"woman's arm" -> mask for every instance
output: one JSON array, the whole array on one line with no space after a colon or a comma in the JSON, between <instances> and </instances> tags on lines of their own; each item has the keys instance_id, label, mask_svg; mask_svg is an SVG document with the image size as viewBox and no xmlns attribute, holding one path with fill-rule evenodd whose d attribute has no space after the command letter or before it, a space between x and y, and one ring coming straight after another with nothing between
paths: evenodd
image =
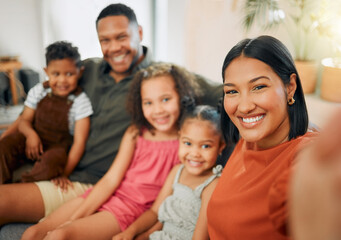
<instances>
[{"instance_id":1,"label":"woman's arm","mask_svg":"<svg viewBox=\"0 0 341 240\"><path fill-rule=\"evenodd\" d=\"M64 190L68 189L67 188L71 183L68 178L68 177L72 172L76 166L79 162L84 152L89 133L90 127L90 117L86 117L84 118L76 121L75 124L73 143L70 150L68 155L68 159L64 170L63 176L58 177L52 180L56 185L61 187Z\"/></svg>"},{"instance_id":2,"label":"woman's arm","mask_svg":"<svg viewBox=\"0 0 341 240\"><path fill-rule=\"evenodd\" d=\"M120 184L131 162L135 149L136 142L138 134L138 129L134 126L130 126L126 131L122 139L117 156L116 157L111 166L107 172L99 181L94 187L88 196L70 218L71 221L93 214L112 194L117 188Z\"/></svg>"},{"instance_id":3,"label":"woman's arm","mask_svg":"<svg viewBox=\"0 0 341 240\"><path fill-rule=\"evenodd\" d=\"M126 229L126 230L112 238L114 240L122 240L133 239L137 235L147 230L153 226L158 220L158 211L161 204L167 197L171 195L173 191L172 186L176 173L180 165L176 165L171 171L168 176L162 188L153 204L151 208L145 212Z\"/></svg>"},{"instance_id":4,"label":"woman's arm","mask_svg":"<svg viewBox=\"0 0 341 240\"><path fill-rule=\"evenodd\" d=\"M339 109L336 113L322 130L320 135L312 144L301 151L296 158L297 162L293 170L290 181L289 202L289 219L290 223L291 237L298 240L325 239L341 239L341 143L341 126L340 124L341 112Z\"/></svg>"},{"instance_id":5,"label":"woman's arm","mask_svg":"<svg viewBox=\"0 0 341 240\"><path fill-rule=\"evenodd\" d=\"M26 137L26 150L25 148L26 156L30 159L37 159L43 152L43 146L41 142L40 138L32 126L33 120L34 120L35 110L26 106L25 106L22 114L19 121L18 126L19 131Z\"/></svg>"},{"instance_id":6,"label":"woman's arm","mask_svg":"<svg viewBox=\"0 0 341 240\"><path fill-rule=\"evenodd\" d=\"M192 239L199 240L208 240L209 238L207 226L207 209L208 203L215 188L217 183L218 183L218 178L216 178L203 190L201 198L201 206L199 216L196 225L193 235Z\"/></svg>"}]
</instances>

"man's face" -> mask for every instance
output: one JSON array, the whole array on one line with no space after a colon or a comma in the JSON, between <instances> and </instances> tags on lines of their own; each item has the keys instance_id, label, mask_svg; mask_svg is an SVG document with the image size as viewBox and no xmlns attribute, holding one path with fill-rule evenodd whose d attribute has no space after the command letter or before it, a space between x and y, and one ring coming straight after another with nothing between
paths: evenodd
<instances>
[{"instance_id":1,"label":"man's face","mask_svg":"<svg viewBox=\"0 0 341 240\"><path fill-rule=\"evenodd\" d=\"M139 48L141 47L140 43L142 39L142 28L132 23L131 24L126 16L108 16L98 21L97 26L97 30L98 36L102 51L104 59L109 63L112 69L112 73L114 77L119 79L128 75L131 68L131 66L135 64L139 57Z\"/></svg>"}]
</instances>

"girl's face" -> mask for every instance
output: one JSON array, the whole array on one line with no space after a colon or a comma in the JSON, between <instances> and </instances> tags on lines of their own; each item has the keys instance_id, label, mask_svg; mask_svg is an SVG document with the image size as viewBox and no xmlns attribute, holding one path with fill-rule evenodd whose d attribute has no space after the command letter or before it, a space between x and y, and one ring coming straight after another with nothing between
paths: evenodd
<instances>
[{"instance_id":1,"label":"girl's face","mask_svg":"<svg viewBox=\"0 0 341 240\"><path fill-rule=\"evenodd\" d=\"M170 76L166 75L164 76L160 76L154 77L150 79L144 80L141 85L141 90L142 108L144 116L149 123L154 127L156 131L167 133L174 133L174 131L177 131L177 122L180 115L180 98L175 86L174 79Z\"/></svg>"},{"instance_id":2,"label":"girl's face","mask_svg":"<svg viewBox=\"0 0 341 240\"><path fill-rule=\"evenodd\" d=\"M194 175L202 175L210 172L212 168L216 163L217 158L223 149L225 145L221 139L221 135L217 131L216 127L208 120L201 120L194 118L196 119L187 119L183 124L180 131L179 146L179 156L180 160L185 166L188 171Z\"/></svg>"},{"instance_id":3,"label":"girl's face","mask_svg":"<svg viewBox=\"0 0 341 240\"><path fill-rule=\"evenodd\" d=\"M64 97L68 96L71 92L75 90L78 84L78 79L82 76L83 69L77 67L74 60L67 58L63 59L50 61L47 67L44 69L49 79L50 86L54 94L58 96Z\"/></svg>"},{"instance_id":4,"label":"girl's face","mask_svg":"<svg viewBox=\"0 0 341 240\"><path fill-rule=\"evenodd\" d=\"M241 136L248 143L250 148L257 149L265 149L279 144L287 140L290 128L289 118L287 106L288 99L294 95L296 88L296 74L291 74L289 86L285 86L279 76L266 64L256 59L241 56L233 60L225 70L224 93L224 108L231 120L238 129Z\"/></svg>"}]
</instances>

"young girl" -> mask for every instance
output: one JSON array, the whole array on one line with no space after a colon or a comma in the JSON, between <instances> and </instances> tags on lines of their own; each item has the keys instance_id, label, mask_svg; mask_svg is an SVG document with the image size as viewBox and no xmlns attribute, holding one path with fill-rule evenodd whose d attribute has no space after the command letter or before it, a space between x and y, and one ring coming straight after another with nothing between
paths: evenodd
<instances>
[{"instance_id":1,"label":"young girl","mask_svg":"<svg viewBox=\"0 0 341 240\"><path fill-rule=\"evenodd\" d=\"M181 101L188 98L193 99L195 95L191 79L185 70L173 65L159 63L137 73L132 82L128 100L128 109L132 116L133 125L127 129L122 139L118 154L109 170L97 184L83 195L66 203L38 224L28 229L21 239L109 239L114 235L124 230L138 217L152 205L168 174L172 167L179 162L177 154L178 150L178 131L179 121L183 108Z\"/></svg>"},{"instance_id":2,"label":"young girl","mask_svg":"<svg viewBox=\"0 0 341 240\"><path fill-rule=\"evenodd\" d=\"M161 239L193 239L209 239L208 236L206 214L207 204L218 180L222 166L220 165L214 168L218 156L222 151L225 146L220 130L220 116L215 108L208 106L198 106L192 111L184 115L181 125L179 140L179 156L181 164L175 166L170 173L164 185L152 207L147 211L123 232L114 237L113 240L128 239L132 239L138 234L152 227L158 220L163 223L163 227L161 231L156 231L150 235L150 239L160 240Z\"/></svg>"},{"instance_id":3,"label":"young girl","mask_svg":"<svg viewBox=\"0 0 341 240\"><path fill-rule=\"evenodd\" d=\"M58 41L49 45L46 49L46 65L45 72L49 80L38 84L31 89L28 94L18 127L19 132L13 133L4 137L0 140L0 184L12 181L12 172L21 166L25 163L34 161L34 166L30 172L23 174L21 181L28 182L53 179L53 181L63 189L68 182L68 177L76 166L83 155L90 127L90 116L93 112L90 101L86 94L82 91L78 85L78 80L82 75L84 67L82 66L80 55L77 48L70 43L62 41Z\"/></svg>"}]
</instances>

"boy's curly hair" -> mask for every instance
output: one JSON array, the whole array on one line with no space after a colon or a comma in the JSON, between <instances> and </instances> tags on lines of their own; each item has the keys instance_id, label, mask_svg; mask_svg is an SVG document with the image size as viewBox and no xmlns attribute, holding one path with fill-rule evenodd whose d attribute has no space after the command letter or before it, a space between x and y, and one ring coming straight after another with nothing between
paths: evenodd
<instances>
[{"instance_id":1,"label":"boy's curly hair","mask_svg":"<svg viewBox=\"0 0 341 240\"><path fill-rule=\"evenodd\" d=\"M46 61L46 67L51 61L55 60L70 59L74 61L76 66L79 68L82 66L81 57L78 51L78 48L74 46L69 42L65 41L58 41L53 43L46 47L46 51L45 55Z\"/></svg>"},{"instance_id":2,"label":"boy's curly hair","mask_svg":"<svg viewBox=\"0 0 341 240\"><path fill-rule=\"evenodd\" d=\"M195 75L191 73L185 69L174 64L164 63L155 63L147 68L143 69L136 73L132 81L129 91L127 102L127 109L128 113L132 116L132 124L134 124L140 129L145 126L149 130L153 130L153 126L147 121L143 114L142 108L141 89L142 82L149 79L160 76L171 76L174 81L176 90L179 95L180 101L180 114L179 118L177 122L179 128L179 121L181 117L187 106L191 103L197 102L200 95L200 91L198 86L195 80Z\"/></svg>"}]
</instances>

